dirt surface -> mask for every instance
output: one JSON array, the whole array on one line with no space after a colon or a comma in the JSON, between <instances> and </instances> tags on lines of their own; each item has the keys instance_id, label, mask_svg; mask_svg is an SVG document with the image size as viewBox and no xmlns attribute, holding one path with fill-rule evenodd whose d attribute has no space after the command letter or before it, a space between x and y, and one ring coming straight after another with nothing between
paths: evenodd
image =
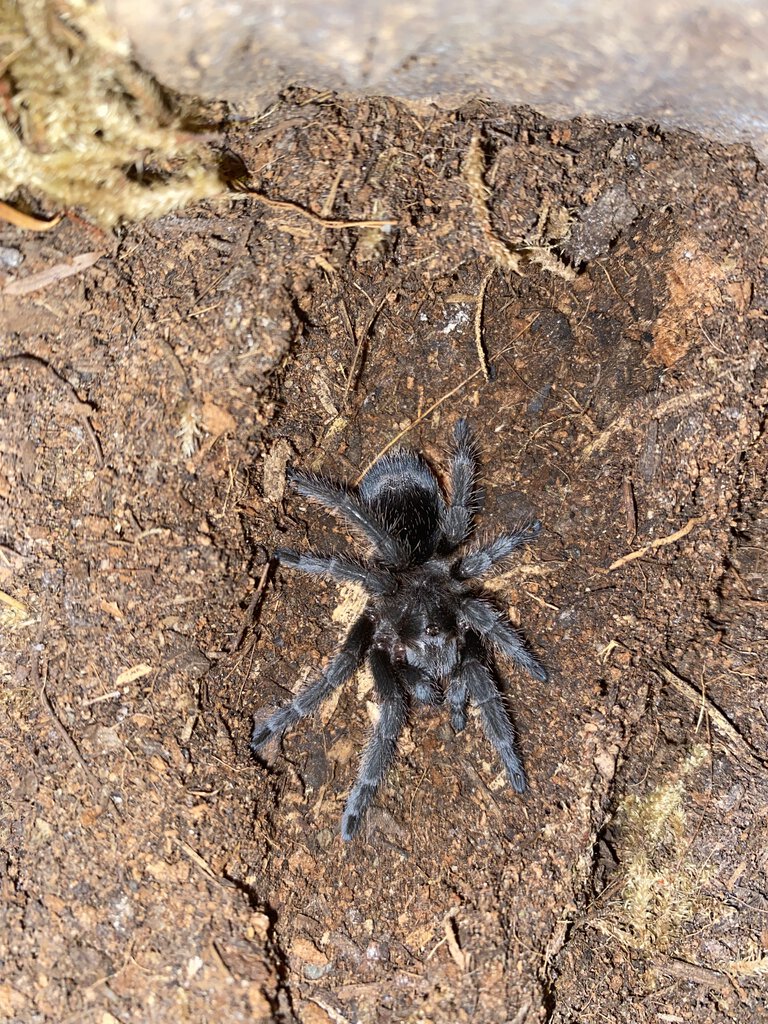
<instances>
[{"instance_id":1,"label":"dirt surface","mask_svg":"<svg viewBox=\"0 0 768 1024\"><path fill-rule=\"evenodd\" d=\"M456 112L295 92L258 120L225 129L225 147L243 161L261 198L218 199L111 238L71 219L41 238L0 227L0 257L6 270L0 372L0 613L2 617L0 1018L22 1024L241 1021L713 1022L764 1019L768 951L768 704L765 691L766 514L766 174L749 150L640 126L548 121L531 112L471 104ZM288 698L335 650L356 595L267 564L274 547L345 544L344 528L285 489L287 463L351 480L399 435L441 467L452 424L467 415L479 439L487 498L480 533L535 514L545 523L540 540L488 586L552 670L545 684L500 665L531 785L523 798L510 792L475 717L455 736L444 708L418 710L359 839L342 844L338 822L371 721L365 674L260 765L247 750L254 711ZM105 255L72 276L17 295L6 285L99 251Z\"/></svg>"}]
</instances>

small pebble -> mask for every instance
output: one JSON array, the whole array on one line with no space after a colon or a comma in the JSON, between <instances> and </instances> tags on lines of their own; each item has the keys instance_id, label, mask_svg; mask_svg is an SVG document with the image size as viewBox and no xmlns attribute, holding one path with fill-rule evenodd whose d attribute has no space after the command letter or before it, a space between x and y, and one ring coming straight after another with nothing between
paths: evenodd
<instances>
[{"instance_id":1,"label":"small pebble","mask_svg":"<svg viewBox=\"0 0 768 1024\"><path fill-rule=\"evenodd\" d=\"M0 267L7 269L15 269L20 266L24 258L20 250L6 246L0 246Z\"/></svg>"}]
</instances>

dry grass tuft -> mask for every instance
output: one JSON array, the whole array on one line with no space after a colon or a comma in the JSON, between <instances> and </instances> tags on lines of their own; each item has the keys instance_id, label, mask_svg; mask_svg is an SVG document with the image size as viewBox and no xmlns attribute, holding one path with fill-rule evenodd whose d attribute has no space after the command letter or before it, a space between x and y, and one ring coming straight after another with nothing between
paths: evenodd
<instances>
[{"instance_id":1,"label":"dry grass tuft","mask_svg":"<svg viewBox=\"0 0 768 1024\"><path fill-rule=\"evenodd\" d=\"M747 978L751 976L762 977L768 977L768 956L763 945L757 941L748 942L747 956L741 959L728 961L725 967L730 974Z\"/></svg>"},{"instance_id":2,"label":"dry grass tuft","mask_svg":"<svg viewBox=\"0 0 768 1024\"><path fill-rule=\"evenodd\" d=\"M132 61L128 44L113 31L98 0L0 0L0 86L5 85L4 116L0 116L0 195L7 198L21 186L44 197L57 207L78 207L105 228L121 221L160 215L188 203L223 191L210 149L197 137L181 128L182 116L149 76Z\"/></svg>"},{"instance_id":3,"label":"dry grass tuft","mask_svg":"<svg viewBox=\"0 0 768 1024\"><path fill-rule=\"evenodd\" d=\"M27 627L35 622L28 607L0 589L0 627L13 631Z\"/></svg>"}]
</instances>

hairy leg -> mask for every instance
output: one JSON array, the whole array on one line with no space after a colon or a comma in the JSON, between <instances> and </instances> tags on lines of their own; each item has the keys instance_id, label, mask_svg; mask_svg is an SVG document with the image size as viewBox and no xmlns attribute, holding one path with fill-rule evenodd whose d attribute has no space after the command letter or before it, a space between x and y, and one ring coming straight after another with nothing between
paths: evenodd
<instances>
[{"instance_id":1,"label":"hairy leg","mask_svg":"<svg viewBox=\"0 0 768 1024\"><path fill-rule=\"evenodd\" d=\"M468 624L487 642L491 644L494 648L507 656L537 680L546 681L548 677L547 671L527 648L517 632L497 609L490 604L477 598L466 598L461 605L461 611Z\"/></svg>"},{"instance_id":2,"label":"hairy leg","mask_svg":"<svg viewBox=\"0 0 768 1024\"><path fill-rule=\"evenodd\" d=\"M311 552L298 552L291 549L276 549L275 556L282 565L286 565L308 574L326 577L339 581L354 582L362 585L369 593L379 595L391 592L394 586L391 575L384 570L376 569L367 565L361 560L342 554L322 555Z\"/></svg>"},{"instance_id":3,"label":"hairy leg","mask_svg":"<svg viewBox=\"0 0 768 1024\"><path fill-rule=\"evenodd\" d=\"M541 529L541 524L538 520L518 530L498 536L489 542L469 552L454 564L454 573L461 579L466 579L481 576L488 572L492 567L512 555L518 548L536 539Z\"/></svg>"},{"instance_id":4,"label":"hairy leg","mask_svg":"<svg viewBox=\"0 0 768 1024\"><path fill-rule=\"evenodd\" d=\"M524 769L516 751L514 731L496 683L488 667L474 655L470 648L460 669L460 673L474 704L478 707L483 727L487 737L496 749L503 763L514 791L521 793L526 790L526 781Z\"/></svg>"},{"instance_id":5,"label":"hairy leg","mask_svg":"<svg viewBox=\"0 0 768 1024\"><path fill-rule=\"evenodd\" d=\"M316 681L301 691L291 703L279 708L267 717L256 716L250 745L255 752L272 738L281 736L288 728L317 709L335 689L344 683L361 663L369 647L373 632L373 623L367 614L363 613L351 628L342 646Z\"/></svg>"},{"instance_id":6,"label":"hairy leg","mask_svg":"<svg viewBox=\"0 0 768 1024\"><path fill-rule=\"evenodd\" d=\"M337 513L358 529L371 541L382 558L387 564L396 565L402 562L405 554L399 544L390 534L361 503L356 495L345 487L320 476L289 470L288 479L299 493L316 501L333 512Z\"/></svg>"},{"instance_id":7,"label":"hairy leg","mask_svg":"<svg viewBox=\"0 0 768 1024\"><path fill-rule=\"evenodd\" d=\"M451 724L456 733L460 732L466 727L467 719L467 712L466 708L468 695L466 681L458 670L450 680L447 690L447 700L451 709Z\"/></svg>"},{"instance_id":8,"label":"hairy leg","mask_svg":"<svg viewBox=\"0 0 768 1024\"><path fill-rule=\"evenodd\" d=\"M397 742L407 716L407 707L405 696L397 678L389 656L381 650L373 650L370 654L369 661L376 686L377 695L380 702L380 716L367 747L364 751L357 779L345 806L342 821L342 836L345 841L351 840L359 829L362 817L376 793L396 753Z\"/></svg>"},{"instance_id":9,"label":"hairy leg","mask_svg":"<svg viewBox=\"0 0 768 1024\"><path fill-rule=\"evenodd\" d=\"M454 435L454 447L451 463L451 497L443 518L442 529L446 542L451 549L459 545L471 532L473 515L479 510L482 502L482 492L477 488L475 480L477 465L476 448L467 421L461 418L456 425Z\"/></svg>"},{"instance_id":10,"label":"hairy leg","mask_svg":"<svg viewBox=\"0 0 768 1024\"><path fill-rule=\"evenodd\" d=\"M435 682L423 670L408 664L397 664L397 676L410 695L418 702L427 705L436 705L442 703L442 694Z\"/></svg>"}]
</instances>

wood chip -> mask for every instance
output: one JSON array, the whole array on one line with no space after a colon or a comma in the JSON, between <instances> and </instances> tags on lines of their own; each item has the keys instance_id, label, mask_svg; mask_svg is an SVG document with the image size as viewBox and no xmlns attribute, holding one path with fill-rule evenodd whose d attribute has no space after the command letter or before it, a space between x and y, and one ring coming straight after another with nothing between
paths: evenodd
<instances>
[{"instance_id":1,"label":"wood chip","mask_svg":"<svg viewBox=\"0 0 768 1024\"><path fill-rule=\"evenodd\" d=\"M74 256L69 261L57 264L43 271L7 283L3 290L5 294L16 296L22 296L45 288L52 284L71 276L81 273L96 263L106 253L103 251L92 251Z\"/></svg>"},{"instance_id":2,"label":"wood chip","mask_svg":"<svg viewBox=\"0 0 768 1024\"><path fill-rule=\"evenodd\" d=\"M133 666L125 670L118 675L115 682L117 686L121 686L125 684L133 682L151 673L153 669L151 665L141 663Z\"/></svg>"}]
</instances>

